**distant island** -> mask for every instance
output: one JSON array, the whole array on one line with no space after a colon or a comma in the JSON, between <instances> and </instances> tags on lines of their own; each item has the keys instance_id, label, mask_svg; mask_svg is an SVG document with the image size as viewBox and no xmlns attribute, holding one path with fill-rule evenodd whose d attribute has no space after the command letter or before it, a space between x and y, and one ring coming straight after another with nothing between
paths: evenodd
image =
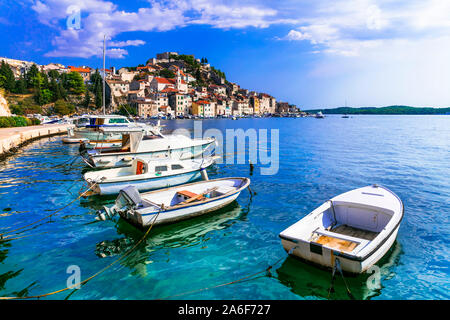
<instances>
[{"instance_id":1,"label":"distant island","mask_svg":"<svg viewBox=\"0 0 450 320\"><path fill-rule=\"evenodd\" d=\"M402 106L398 105L393 106L379 107L362 107L358 108L346 107L341 107L330 109L322 109L306 110L306 112L311 113L316 113L320 111L324 114L346 114L350 115L354 114L365 115L435 115L450 114L450 108L443 108L421 107Z\"/></svg>"}]
</instances>

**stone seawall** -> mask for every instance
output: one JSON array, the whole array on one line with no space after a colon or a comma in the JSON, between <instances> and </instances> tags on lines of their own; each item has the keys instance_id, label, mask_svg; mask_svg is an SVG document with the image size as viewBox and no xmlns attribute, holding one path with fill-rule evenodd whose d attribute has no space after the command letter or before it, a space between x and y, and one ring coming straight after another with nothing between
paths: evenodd
<instances>
[{"instance_id":1,"label":"stone seawall","mask_svg":"<svg viewBox=\"0 0 450 320\"><path fill-rule=\"evenodd\" d=\"M9 153L13 152L22 145L27 142L43 137L51 136L61 134L65 134L68 128L74 126L70 124L50 124L48 125L43 125L23 127L3 128L0 129L0 158L6 155Z\"/></svg>"}]
</instances>

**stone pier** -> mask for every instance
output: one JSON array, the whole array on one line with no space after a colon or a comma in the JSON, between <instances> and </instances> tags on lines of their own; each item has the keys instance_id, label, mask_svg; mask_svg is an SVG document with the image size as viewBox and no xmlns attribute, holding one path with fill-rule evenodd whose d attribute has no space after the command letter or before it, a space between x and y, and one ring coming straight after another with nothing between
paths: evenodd
<instances>
[{"instance_id":1,"label":"stone pier","mask_svg":"<svg viewBox=\"0 0 450 320\"><path fill-rule=\"evenodd\" d=\"M70 124L45 124L43 125L31 126L23 127L1 128L0 131L0 157L1 157L11 152L13 152L22 145L28 141L34 140L43 137L51 136L61 134L65 134L68 128L74 126Z\"/></svg>"}]
</instances>

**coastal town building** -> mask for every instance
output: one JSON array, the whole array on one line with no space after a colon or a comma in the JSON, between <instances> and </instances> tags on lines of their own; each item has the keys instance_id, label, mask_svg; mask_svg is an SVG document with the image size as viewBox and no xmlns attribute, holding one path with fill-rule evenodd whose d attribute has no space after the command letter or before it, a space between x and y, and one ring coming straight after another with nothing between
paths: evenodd
<instances>
[{"instance_id":1,"label":"coastal town building","mask_svg":"<svg viewBox=\"0 0 450 320\"><path fill-rule=\"evenodd\" d=\"M90 77L92 69L90 67L82 66L83 67L67 66L68 72L75 72L79 73L85 82L91 79L90 78Z\"/></svg>"},{"instance_id":2,"label":"coastal town building","mask_svg":"<svg viewBox=\"0 0 450 320\"><path fill-rule=\"evenodd\" d=\"M20 77L25 75L26 72L30 69L33 64L35 64L34 62L25 61L21 60L13 59L2 57L0 57L0 63L3 61L8 64L9 64L11 68L16 79ZM36 66L40 67L37 63Z\"/></svg>"},{"instance_id":3,"label":"coastal town building","mask_svg":"<svg viewBox=\"0 0 450 320\"><path fill-rule=\"evenodd\" d=\"M203 117L255 115L265 115L279 113L298 113L299 109L286 102L277 102L274 97L266 93L260 93L243 88L236 83L226 81L221 72L211 67L205 58L201 60L191 55L179 56L177 52L166 51L168 52L158 53L155 58L148 59L145 65L140 65L136 67L122 67L116 71L115 67L111 67L105 70L106 77L106 100L113 108L126 103L136 108L137 114L142 117L153 117L159 115L186 116L191 115ZM89 83L91 77L97 70L88 66L66 66L56 63L50 63L42 66L36 65L41 72L48 73L53 70L61 73L76 72L80 74L85 82ZM5 58L0 58L0 61L4 61L10 65L16 79L24 75L34 63L20 60ZM195 73L200 79L196 79L190 72ZM103 69L97 69L102 75Z\"/></svg>"},{"instance_id":4,"label":"coastal town building","mask_svg":"<svg viewBox=\"0 0 450 320\"><path fill-rule=\"evenodd\" d=\"M192 99L190 95L176 92L174 92L169 94L169 105L173 111L176 117L177 116L186 116L190 114L191 113L192 103Z\"/></svg>"}]
</instances>

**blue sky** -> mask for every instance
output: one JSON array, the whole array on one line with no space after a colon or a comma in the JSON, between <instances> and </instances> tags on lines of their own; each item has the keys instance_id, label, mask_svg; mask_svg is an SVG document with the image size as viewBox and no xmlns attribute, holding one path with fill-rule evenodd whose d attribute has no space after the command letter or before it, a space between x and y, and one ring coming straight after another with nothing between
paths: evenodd
<instances>
[{"instance_id":1,"label":"blue sky","mask_svg":"<svg viewBox=\"0 0 450 320\"><path fill-rule=\"evenodd\" d=\"M122 1L114 0L0 0L0 56L28 60L41 64L57 62L67 65L87 65L100 68L103 33L109 35L107 65L116 67L137 65L163 51L174 51L208 58L211 64L225 72L228 79L248 89L270 93L279 100L288 101L304 108L343 106L347 100L347 106L379 106L397 104L420 106L450 106L450 0L299 0L295 1L209 0L177 0L173 1L155 0ZM67 18L79 11L81 18L80 29L67 27Z\"/></svg>"}]
</instances>

